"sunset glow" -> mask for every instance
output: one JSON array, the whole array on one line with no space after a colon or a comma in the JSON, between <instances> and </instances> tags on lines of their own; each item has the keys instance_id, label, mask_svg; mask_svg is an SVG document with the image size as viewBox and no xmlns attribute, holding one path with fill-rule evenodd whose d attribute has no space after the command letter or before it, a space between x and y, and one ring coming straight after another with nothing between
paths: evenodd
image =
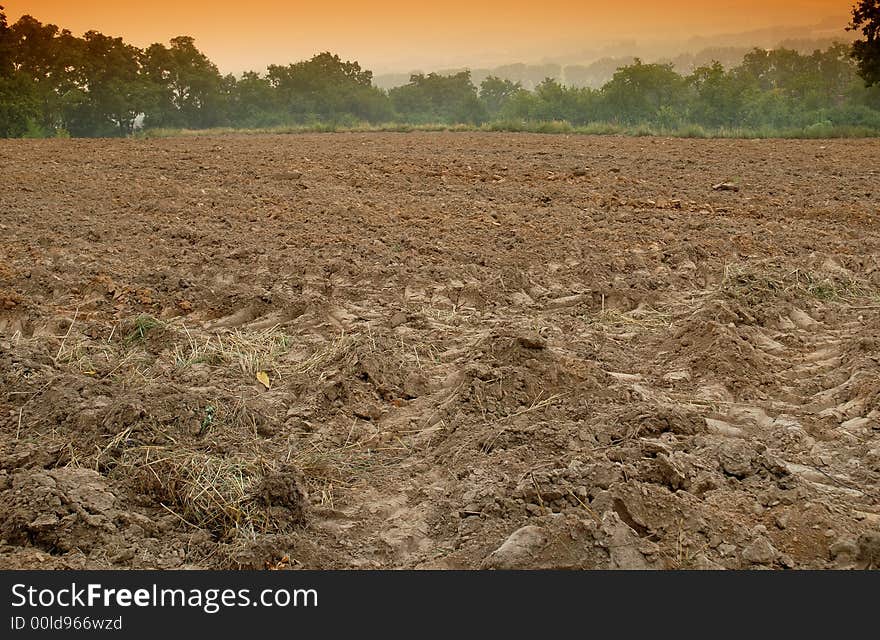
<instances>
[{"instance_id":1,"label":"sunset glow","mask_svg":"<svg viewBox=\"0 0 880 640\"><path fill-rule=\"evenodd\" d=\"M123 3L107 0L72 2L65 0L1 0L12 23L25 13L80 34L92 28L142 46L182 34L193 35L201 48L227 73L305 58L319 51L332 50L379 72L462 65L491 65L517 61L533 62L626 41L644 43L686 43L689 39L759 30L770 27L819 26L813 31L842 34L852 4L851 0L753 0L706 2L675 0L659 3L640 0L623 5L599 1L546 0L540 3L517 0L478 3L455 0L433 4L390 1L367 3L342 0L329 5L318 3L294 3L278 0L187 2L158 0L148 3ZM712 45L701 40L699 47Z\"/></svg>"}]
</instances>

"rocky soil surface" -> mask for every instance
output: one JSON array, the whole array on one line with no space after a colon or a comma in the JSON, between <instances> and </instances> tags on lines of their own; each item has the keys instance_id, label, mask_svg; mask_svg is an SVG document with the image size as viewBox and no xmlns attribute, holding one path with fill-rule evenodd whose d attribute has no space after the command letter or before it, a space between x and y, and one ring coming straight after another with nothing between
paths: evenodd
<instances>
[{"instance_id":1,"label":"rocky soil surface","mask_svg":"<svg viewBox=\"0 0 880 640\"><path fill-rule=\"evenodd\" d=\"M447 133L207 137L116 141L0 141L0 568L684 568L880 568L880 141L746 141Z\"/></svg>"}]
</instances>

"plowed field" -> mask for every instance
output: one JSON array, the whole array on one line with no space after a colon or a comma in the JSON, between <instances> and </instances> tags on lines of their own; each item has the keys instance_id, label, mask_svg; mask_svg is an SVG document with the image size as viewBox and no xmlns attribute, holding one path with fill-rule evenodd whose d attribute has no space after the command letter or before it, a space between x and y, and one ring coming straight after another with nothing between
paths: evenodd
<instances>
[{"instance_id":1,"label":"plowed field","mask_svg":"<svg viewBox=\"0 0 880 640\"><path fill-rule=\"evenodd\" d=\"M880 147L877 141L745 141L447 133L205 137L115 141L0 141L0 568L877 568L880 564Z\"/></svg>"}]
</instances>

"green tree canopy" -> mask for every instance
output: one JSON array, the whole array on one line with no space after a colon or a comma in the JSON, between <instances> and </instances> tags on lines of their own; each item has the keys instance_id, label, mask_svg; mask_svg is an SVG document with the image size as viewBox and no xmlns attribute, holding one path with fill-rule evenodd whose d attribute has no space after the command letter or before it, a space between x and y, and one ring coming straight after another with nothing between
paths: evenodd
<instances>
[{"instance_id":1,"label":"green tree canopy","mask_svg":"<svg viewBox=\"0 0 880 640\"><path fill-rule=\"evenodd\" d=\"M83 37L77 69L79 79L77 91L69 93L64 105L66 128L74 135L127 135L132 133L136 118L148 108L149 83L141 73L141 50L126 44L121 38L112 38L95 31L89 31Z\"/></svg>"},{"instance_id":2,"label":"green tree canopy","mask_svg":"<svg viewBox=\"0 0 880 640\"><path fill-rule=\"evenodd\" d=\"M726 71L720 62L715 61L711 65L699 67L686 79L694 93L690 109L690 116L697 123L715 127L736 125L746 98L747 83L738 75Z\"/></svg>"},{"instance_id":3,"label":"green tree canopy","mask_svg":"<svg viewBox=\"0 0 880 640\"><path fill-rule=\"evenodd\" d=\"M0 136L73 134L79 136L130 135L139 121L147 127L204 128L216 126L261 127L310 123L347 126L359 123L480 124L492 119L499 125L560 132L574 126L611 123L672 129L682 125L758 129L764 135L796 128L825 135L829 126L852 127L855 134L880 132L880 72L877 67L879 0L859 3L853 11L852 29L860 29L863 37L854 48L841 43L807 55L791 48L735 50L742 62L737 65L730 48L717 48L712 54L677 58L696 68L684 78L671 64L646 64L631 58L602 59L588 66L530 65L517 64L486 70L411 75L408 83L386 92L374 86L372 72L327 51L297 63L271 66L265 71L224 76L188 35L142 49L93 30L79 36L26 15L10 26L0 6ZM612 68L612 79L596 89ZM560 125L543 126L546 121L565 121ZM478 92L473 77L480 79Z\"/></svg>"},{"instance_id":4,"label":"green tree canopy","mask_svg":"<svg viewBox=\"0 0 880 640\"><path fill-rule=\"evenodd\" d=\"M480 96L490 114L498 114L515 94L522 90L521 84L507 79L503 79L490 75L480 84Z\"/></svg>"},{"instance_id":5,"label":"green tree canopy","mask_svg":"<svg viewBox=\"0 0 880 640\"><path fill-rule=\"evenodd\" d=\"M862 38L853 43L853 56L857 61L859 73L867 85L880 84L880 0L862 0L852 9L852 21L849 29L861 31Z\"/></svg>"},{"instance_id":6,"label":"green tree canopy","mask_svg":"<svg viewBox=\"0 0 880 640\"><path fill-rule=\"evenodd\" d=\"M357 62L344 61L337 55L324 51L309 60L285 66L271 65L268 69L267 77L270 85L276 90L279 103L290 114L299 119L305 119L311 116L328 119L345 114L370 121L378 121L390 114L384 93L372 86L372 72L361 68Z\"/></svg>"},{"instance_id":7,"label":"green tree canopy","mask_svg":"<svg viewBox=\"0 0 880 640\"><path fill-rule=\"evenodd\" d=\"M486 119L485 106L479 101L476 88L471 80L470 70L450 75L442 75L434 73L412 75L408 84L391 90L389 95L396 111L406 118L421 122L471 123L478 124Z\"/></svg>"},{"instance_id":8,"label":"green tree canopy","mask_svg":"<svg viewBox=\"0 0 880 640\"><path fill-rule=\"evenodd\" d=\"M7 18L3 6L0 4L0 77L9 77L13 70L11 41L9 41L10 35Z\"/></svg>"},{"instance_id":9,"label":"green tree canopy","mask_svg":"<svg viewBox=\"0 0 880 640\"><path fill-rule=\"evenodd\" d=\"M143 55L143 67L145 75L151 86L151 106L146 115L150 123L159 126L176 126L203 128L218 125L223 119L224 98L221 90L223 80L215 64L195 46L194 38L187 36L177 36L170 41L170 48L158 43L149 46Z\"/></svg>"},{"instance_id":10,"label":"green tree canopy","mask_svg":"<svg viewBox=\"0 0 880 640\"><path fill-rule=\"evenodd\" d=\"M662 110L676 108L682 103L684 95L684 79L674 71L671 64L644 64L637 58L633 65L620 68L602 90L605 101L606 113L610 119L630 124L647 121L656 121Z\"/></svg>"}]
</instances>

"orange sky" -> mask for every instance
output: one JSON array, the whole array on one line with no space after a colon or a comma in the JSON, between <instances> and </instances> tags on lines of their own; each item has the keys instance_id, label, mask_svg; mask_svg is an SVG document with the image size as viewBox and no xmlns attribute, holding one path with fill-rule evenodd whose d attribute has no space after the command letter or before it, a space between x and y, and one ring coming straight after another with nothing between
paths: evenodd
<instances>
[{"instance_id":1,"label":"orange sky","mask_svg":"<svg viewBox=\"0 0 880 640\"><path fill-rule=\"evenodd\" d=\"M507 1L451 0L438 3L354 0L296 2L281 0L142 0L0 0L11 23L24 13L67 28L78 35L92 28L142 46L183 34L195 36L198 46L226 72L264 68L267 63L285 63L303 59L317 52L329 49L379 72L462 65L478 66L520 61L537 62L543 58L625 39L660 41L684 40L693 36L748 31L776 25L810 25L828 18L838 18L841 30L856 0L681 0L575 1L569 0Z\"/></svg>"}]
</instances>

